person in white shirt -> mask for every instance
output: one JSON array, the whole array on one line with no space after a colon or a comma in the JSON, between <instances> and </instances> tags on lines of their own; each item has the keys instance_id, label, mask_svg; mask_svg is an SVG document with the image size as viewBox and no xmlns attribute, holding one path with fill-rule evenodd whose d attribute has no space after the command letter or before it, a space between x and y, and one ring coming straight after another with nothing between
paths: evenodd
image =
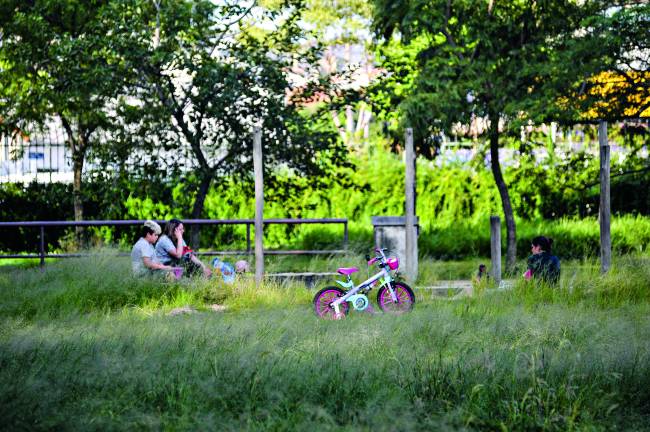
<instances>
[{"instance_id":1,"label":"person in white shirt","mask_svg":"<svg viewBox=\"0 0 650 432\"><path fill-rule=\"evenodd\" d=\"M174 267L162 263L156 258L154 246L161 232L160 226L155 221L147 220L144 224L141 232L142 236L134 245L131 252L131 258L133 274L139 277L155 274L156 271L172 271Z\"/></svg>"}]
</instances>

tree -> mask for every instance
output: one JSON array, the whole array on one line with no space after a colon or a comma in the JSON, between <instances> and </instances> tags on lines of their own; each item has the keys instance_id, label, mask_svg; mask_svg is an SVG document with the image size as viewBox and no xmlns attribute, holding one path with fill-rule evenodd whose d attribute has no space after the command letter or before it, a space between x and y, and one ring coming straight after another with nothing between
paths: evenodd
<instances>
[{"instance_id":1,"label":"tree","mask_svg":"<svg viewBox=\"0 0 650 432\"><path fill-rule=\"evenodd\" d=\"M278 10L261 9L254 2L234 4L205 1L154 1L132 0L121 2L112 13L115 32L128 41L122 53L125 63L138 74L128 99L119 109L136 133L131 136L141 149L152 149L161 153L160 168L164 170L167 166L184 166L186 172L168 180L185 182L193 187L194 200L190 215L194 218L201 218L207 193L214 180L228 176L247 178L252 172L252 130L258 122L262 127L266 170L281 165L297 173L323 175L329 159L342 159L343 153L338 151L335 133L304 113L287 95L291 93L287 72L291 65L309 58L309 53L297 53L300 30L297 26L299 7L288 6ZM198 229L192 228L192 245L198 245ZM274 177L268 173L267 180Z\"/></svg>"},{"instance_id":2,"label":"tree","mask_svg":"<svg viewBox=\"0 0 650 432\"><path fill-rule=\"evenodd\" d=\"M54 117L59 119L66 131L66 141L72 155L73 172L74 216L76 221L83 220L83 199L82 174L85 160L90 149L99 144L100 131L117 128L111 113L126 72L111 50L106 36L110 29L105 26L104 17L109 1L94 0L90 2L74 0L58 1L15 1L4 1L0 7L0 105L1 127L5 133L28 129L32 125L45 124Z\"/></svg>"},{"instance_id":3,"label":"tree","mask_svg":"<svg viewBox=\"0 0 650 432\"><path fill-rule=\"evenodd\" d=\"M598 121L596 120L615 121L632 118L650 117L650 33L648 29L650 14L650 3L631 0L617 2L614 6L611 2L600 2L595 5L595 12L582 21L582 31L575 33L572 37L554 41L558 55L554 64L555 72L547 83L555 88L554 92L559 93L563 96L558 101L556 110L553 114L561 121L568 123Z\"/></svg>"},{"instance_id":4,"label":"tree","mask_svg":"<svg viewBox=\"0 0 650 432\"><path fill-rule=\"evenodd\" d=\"M590 5L567 0L540 2L493 0L465 0L401 1L375 0L375 30L387 40L400 36L405 44L415 40L418 44L426 43L419 52L418 61L419 68L413 91L406 98L402 105L407 121L420 136L415 137L422 141L433 126L449 131L458 123L468 123L474 116L488 119L487 138L489 142L492 173L500 195L507 229L507 269L513 269L516 257L516 227L512 205L499 161L499 149L503 135L517 136L522 123L528 120L526 107L544 102L540 92L535 91L543 77L540 72L556 55L548 41L564 37L580 27L580 18L590 14Z\"/></svg>"},{"instance_id":5,"label":"tree","mask_svg":"<svg viewBox=\"0 0 650 432\"><path fill-rule=\"evenodd\" d=\"M302 19L307 27L313 28L312 35L324 48L323 57L319 60L320 71L347 91L329 95L328 100L331 118L343 142L350 147L356 146L361 135L366 142L369 134L369 126L373 115L369 105L362 100L365 89L377 73L372 60L369 43L371 15L370 3L365 0L307 0Z\"/></svg>"}]
</instances>

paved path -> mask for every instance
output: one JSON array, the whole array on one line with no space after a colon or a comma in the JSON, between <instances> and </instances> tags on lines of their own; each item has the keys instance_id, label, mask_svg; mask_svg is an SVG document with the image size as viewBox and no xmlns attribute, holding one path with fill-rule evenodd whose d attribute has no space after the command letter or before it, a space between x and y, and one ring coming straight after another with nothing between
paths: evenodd
<instances>
[{"instance_id":1,"label":"paved path","mask_svg":"<svg viewBox=\"0 0 650 432\"><path fill-rule=\"evenodd\" d=\"M471 280L443 280L437 281L434 285L424 286L417 286L416 288L418 289L431 291L431 298L435 297L449 299L456 299L464 297L468 297L473 295L473 285ZM514 281L512 280L503 280L498 288L490 290L492 291L499 290L504 290L512 288ZM450 290L455 292L454 296L449 296Z\"/></svg>"}]
</instances>

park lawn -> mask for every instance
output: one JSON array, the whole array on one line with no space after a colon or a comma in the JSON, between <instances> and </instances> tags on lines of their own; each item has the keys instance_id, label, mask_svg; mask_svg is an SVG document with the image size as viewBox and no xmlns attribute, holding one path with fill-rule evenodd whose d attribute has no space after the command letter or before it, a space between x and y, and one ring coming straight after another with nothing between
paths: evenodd
<instances>
[{"instance_id":1,"label":"park lawn","mask_svg":"<svg viewBox=\"0 0 650 432\"><path fill-rule=\"evenodd\" d=\"M417 291L419 303L410 315L392 316L354 312L342 322L318 321L309 308L313 293L299 286L268 285L259 290L245 282L224 288L209 282L167 284L129 279L110 256L55 262L43 273L36 269L0 270L0 429L72 429L293 430L429 430L450 429L639 430L650 429L650 271L647 257L619 257L611 274L601 279L591 265L563 277L561 288L534 287L519 282L509 291L487 291L475 298L453 301L436 299L427 291ZM166 315L171 308L191 304L200 312L177 316ZM229 305L227 312L216 313L205 307L213 302Z\"/></svg>"}]
</instances>

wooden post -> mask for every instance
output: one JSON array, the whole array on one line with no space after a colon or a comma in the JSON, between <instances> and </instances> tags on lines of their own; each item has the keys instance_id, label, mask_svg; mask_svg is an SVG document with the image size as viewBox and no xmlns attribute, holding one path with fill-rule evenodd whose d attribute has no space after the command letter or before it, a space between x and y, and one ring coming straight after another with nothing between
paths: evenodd
<instances>
[{"instance_id":1,"label":"wooden post","mask_svg":"<svg viewBox=\"0 0 650 432\"><path fill-rule=\"evenodd\" d=\"M497 216L490 216L490 228L491 250L491 257L492 277L496 285L499 286L501 279L501 231L500 218Z\"/></svg>"},{"instance_id":2,"label":"wooden post","mask_svg":"<svg viewBox=\"0 0 650 432\"><path fill-rule=\"evenodd\" d=\"M601 260L601 272L604 273L608 272L611 266L611 232L610 228L611 218L610 185L610 149L607 134L607 122L600 120L598 132L600 151L600 206L599 210L600 230Z\"/></svg>"},{"instance_id":3,"label":"wooden post","mask_svg":"<svg viewBox=\"0 0 650 432\"><path fill-rule=\"evenodd\" d=\"M257 287L260 287L263 278L264 270L263 230L263 214L264 202L263 179L263 163L262 146L261 142L262 134L261 128L257 126L254 131L253 146L253 158L255 181L255 279Z\"/></svg>"},{"instance_id":4,"label":"wooden post","mask_svg":"<svg viewBox=\"0 0 650 432\"><path fill-rule=\"evenodd\" d=\"M414 206L415 178L415 156L413 144L413 132L412 128L407 128L405 139L405 224L406 238L405 275L408 281L412 283L416 282L418 270L417 241L415 227L415 210Z\"/></svg>"}]
</instances>

